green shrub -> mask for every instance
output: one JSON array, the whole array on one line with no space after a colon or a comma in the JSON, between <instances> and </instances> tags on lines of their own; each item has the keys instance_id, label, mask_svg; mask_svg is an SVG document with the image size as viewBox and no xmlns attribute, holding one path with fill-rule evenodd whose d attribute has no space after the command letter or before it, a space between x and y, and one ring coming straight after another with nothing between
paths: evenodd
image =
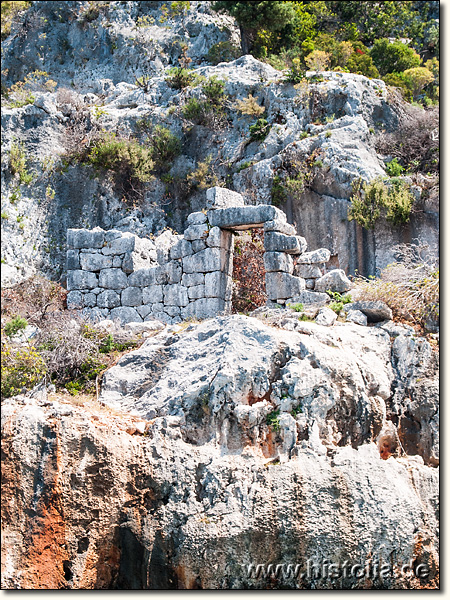
<instances>
[{"instance_id":1,"label":"green shrub","mask_svg":"<svg viewBox=\"0 0 450 600\"><path fill-rule=\"evenodd\" d=\"M404 171L404 168L398 163L398 159L394 157L390 162L386 163L385 168L386 171L389 176L393 177L397 177L401 175Z\"/></svg>"},{"instance_id":2,"label":"green shrub","mask_svg":"<svg viewBox=\"0 0 450 600\"><path fill-rule=\"evenodd\" d=\"M220 42L210 47L207 54L207 60L213 64L213 65L217 65L221 62L227 62L232 61L236 59L241 55L240 48L229 41L223 41L225 42Z\"/></svg>"},{"instance_id":3,"label":"green shrub","mask_svg":"<svg viewBox=\"0 0 450 600\"><path fill-rule=\"evenodd\" d=\"M276 174L273 179L271 190L271 203L275 206L279 206L286 202L287 198L286 188L285 188L282 177Z\"/></svg>"},{"instance_id":4,"label":"green shrub","mask_svg":"<svg viewBox=\"0 0 450 600\"><path fill-rule=\"evenodd\" d=\"M267 415L266 420L266 424L270 427L276 432L280 431L280 424L279 419L280 411L279 409L271 412Z\"/></svg>"},{"instance_id":5,"label":"green shrub","mask_svg":"<svg viewBox=\"0 0 450 600\"><path fill-rule=\"evenodd\" d=\"M174 67L168 71L168 75L165 80L170 87L176 89L182 89L187 87L191 85L195 80L195 76L192 71L187 69L183 67Z\"/></svg>"},{"instance_id":6,"label":"green shrub","mask_svg":"<svg viewBox=\"0 0 450 600\"><path fill-rule=\"evenodd\" d=\"M89 148L85 161L96 169L103 169L111 171L128 179L135 180L141 183L151 181L153 168L152 149L141 146L137 140L121 138L112 133L105 133L103 136L93 142Z\"/></svg>"},{"instance_id":7,"label":"green shrub","mask_svg":"<svg viewBox=\"0 0 450 600\"><path fill-rule=\"evenodd\" d=\"M405 183L401 182L392 183L389 188L382 180L378 179L368 183L356 182L353 187L354 193L351 199L351 205L348 217L349 220L355 220L366 229L373 228L376 222L380 217L383 208L387 220L396 225L408 222L409 220L414 198Z\"/></svg>"},{"instance_id":8,"label":"green shrub","mask_svg":"<svg viewBox=\"0 0 450 600\"><path fill-rule=\"evenodd\" d=\"M28 390L32 388L42 380L46 374L46 370L45 363L41 356L34 347L18 348L14 348L2 341L1 356L1 396L7 398L19 394L24 388Z\"/></svg>"},{"instance_id":9,"label":"green shrub","mask_svg":"<svg viewBox=\"0 0 450 600\"><path fill-rule=\"evenodd\" d=\"M151 156L157 168L170 167L170 163L181 153L181 140L167 128L159 125L157 125L154 129L150 137Z\"/></svg>"},{"instance_id":10,"label":"green shrub","mask_svg":"<svg viewBox=\"0 0 450 600\"><path fill-rule=\"evenodd\" d=\"M192 97L186 103L182 108L182 113L183 117L197 124L201 124L204 120L208 109L207 103L196 98Z\"/></svg>"},{"instance_id":11,"label":"green shrub","mask_svg":"<svg viewBox=\"0 0 450 600\"><path fill-rule=\"evenodd\" d=\"M13 142L9 153L9 162L10 168L12 175L18 175L20 182L26 185L30 184L33 179L33 175L27 171L27 160L25 148L23 142L19 143Z\"/></svg>"},{"instance_id":12,"label":"green shrub","mask_svg":"<svg viewBox=\"0 0 450 600\"><path fill-rule=\"evenodd\" d=\"M267 136L270 130L271 126L265 118L259 118L254 125L249 126L249 131L251 140L256 141L260 141L264 140Z\"/></svg>"},{"instance_id":13,"label":"green shrub","mask_svg":"<svg viewBox=\"0 0 450 600\"><path fill-rule=\"evenodd\" d=\"M404 44L399 40L392 43L386 38L382 38L375 41L369 53L380 73L383 76L389 73L400 73L413 67L417 67L420 63L420 56L411 48Z\"/></svg>"},{"instance_id":14,"label":"green shrub","mask_svg":"<svg viewBox=\"0 0 450 600\"><path fill-rule=\"evenodd\" d=\"M4 333L9 337L16 334L20 331L25 329L28 324L27 320L19 316L15 316L12 320L5 324L4 329Z\"/></svg>"},{"instance_id":15,"label":"green shrub","mask_svg":"<svg viewBox=\"0 0 450 600\"><path fill-rule=\"evenodd\" d=\"M296 312L302 312L304 309L304 305L301 303L293 303L295 304L290 304L287 306Z\"/></svg>"},{"instance_id":16,"label":"green shrub","mask_svg":"<svg viewBox=\"0 0 450 600\"><path fill-rule=\"evenodd\" d=\"M222 107L225 99L225 81L221 80L216 76L211 76L207 81L202 84L202 91L206 96L208 101L213 107L218 108Z\"/></svg>"}]
</instances>

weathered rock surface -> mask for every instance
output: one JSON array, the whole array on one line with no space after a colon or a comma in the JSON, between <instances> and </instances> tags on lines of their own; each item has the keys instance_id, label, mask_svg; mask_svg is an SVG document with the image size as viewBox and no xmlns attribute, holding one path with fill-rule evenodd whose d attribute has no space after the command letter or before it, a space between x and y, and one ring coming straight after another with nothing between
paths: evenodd
<instances>
[{"instance_id":1,"label":"weathered rock surface","mask_svg":"<svg viewBox=\"0 0 450 600\"><path fill-rule=\"evenodd\" d=\"M93 404L82 407L41 397L9 399L3 406L3 587L29 589L265 589L432 588L438 586L438 470L435 466L437 403L429 392L425 410L419 411L435 378L435 355L426 341L401 334L394 340L382 329L339 323L330 328L302 322L303 332L270 327L262 320L287 311L258 310L258 318L239 316L216 318L185 328L167 327L123 358L105 374L101 399L106 408ZM387 565L383 576L352 573L337 578L323 577L311 567L329 561L364 566L369 555L378 566ZM285 571L255 574L250 565L299 564L297 576ZM411 562L425 565L422 578L400 570ZM402 445L385 446L395 440L397 427ZM414 417L422 428L410 424Z\"/></svg>"}]
</instances>

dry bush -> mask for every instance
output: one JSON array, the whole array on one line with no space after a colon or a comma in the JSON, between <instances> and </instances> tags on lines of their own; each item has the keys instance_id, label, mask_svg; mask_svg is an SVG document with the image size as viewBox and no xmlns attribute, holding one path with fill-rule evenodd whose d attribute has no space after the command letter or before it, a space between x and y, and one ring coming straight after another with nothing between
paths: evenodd
<instances>
[{"instance_id":1,"label":"dry bush","mask_svg":"<svg viewBox=\"0 0 450 600\"><path fill-rule=\"evenodd\" d=\"M39 326L43 320L51 316L53 313L63 311L66 306L67 291L57 283L49 280L39 275L36 275L28 279L7 289L2 290L1 296L2 304L1 312L2 317L11 318L18 315L24 318L30 323Z\"/></svg>"},{"instance_id":2,"label":"dry bush","mask_svg":"<svg viewBox=\"0 0 450 600\"><path fill-rule=\"evenodd\" d=\"M397 130L391 133L379 133L375 141L376 151L396 158L405 168L413 172L431 173L439 171L439 107L425 110L411 105L404 108Z\"/></svg>"},{"instance_id":3,"label":"dry bush","mask_svg":"<svg viewBox=\"0 0 450 600\"><path fill-rule=\"evenodd\" d=\"M410 320L421 326L425 326L427 322L437 322L439 318L439 265L438 260L425 242L418 240L416 244L401 244L394 248L396 261L385 268L378 279L367 279L360 277L354 279L360 292L357 299L376 301L380 300L384 302L391 308L394 318Z\"/></svg>"},{"instance_id":4,"label":"dry bush","mask_svg":"<svg viewBox=\"0 0 450 600\"><path fill-rule=\"evenodd\" d=\"M234 313L251 311L266 304L267 297L265 290L264 246L263 242L264 238L263 229L253 229L235 237L234 255L233 260L233 287L232 308Z\"/></svg>"}]
</instances>

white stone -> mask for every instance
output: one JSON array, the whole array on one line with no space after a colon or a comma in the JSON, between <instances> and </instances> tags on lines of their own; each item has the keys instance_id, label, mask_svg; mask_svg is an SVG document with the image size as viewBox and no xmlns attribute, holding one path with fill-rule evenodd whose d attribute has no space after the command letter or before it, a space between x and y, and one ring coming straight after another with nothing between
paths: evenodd
<instances>
[{"instance_id":1,"label":"white stone","mask_svg":"<svg viewBox=\"0 0 450 600\"><path fill-rule=\"evenodd\" d=\"M167 308L167 306L177 306L182 307L186 306L189 302L189 296L188 298L187 288L179 284L175 284L173 285L168 285L164 286L164 299L165 311Z\"/></svg>"},{"instance_id":2,"label":"white stone","mask_svg":"<svg viewBox=\"0 0 450 600\"><path fill-rule=\"evenodd\" d=\"M101 228L96 228L92 230L78 229L67 229L67 246L70 248L85 248L89 249L94 248L102 248L105 241L105 233Z\"/></svg>"},{"instance_id":3,"label":"white stone","mask_svg":"<svg viewBox=\"0 0 450 600\"><path fill-rule=\"evenodd\" d=\"M81 269L94 272L103 269L112 267L112 258L101 254L85 253L80 253L80 261Z\"/></svg>"},{"instance_id":4,"label":"white stone","mask_svg":"<svg viewBox=\"0 0 450 600\"><path fill-rule=\"evenodd\" d=\"M331 254L329 250L325 248L321 248L316 250L308 252L303 253L298 259L298 263L305 264L322 263L326 263L330 260Z\"/></svg>"},{"instance_id":5,"label":"white stone","mask_svg":"<svg viewBox=\"0 0 450 600\"><path fill-rule=\"evenodd\" d=\"M126 288L129 285L127 275L120 269L109 268L111 269L105 269L100 271L98 283L99 287L115 290Z\"/></svg>"},{"instance_id":6,"label":"white stone","mask_svg":"<svg viewBox=\"0 0 450 600\"><path fill-rule=\"evenodd\" d=\"M116 291L108 289L104 291L97 296L97 306L101 308L109 308L109 309L117 307L121 305L120 299L120 295Z\"/></svg>"},{"instance_id":7,"label":"white stone","mask_svg":"<svg viewBox=\"0 0 450 600\"><path fill-rule=\"evenodd\" d=\"M113 239L107 242L105 246L102 249L102 253L105 255L118 255L126 253L131 252L135 249L136 240L136 236L130 233L123 233L122 237Z\"/></svg>"},{"instance_id":8,"label":"white stone","mask_svg":"<svg viewBox=\"0 0 450 600\"><path fill-rule=\"evenodd\" d=\"M213 272L205 274L205 297L226 298L227 296L227 290L228 292L228 296L232 287L232 279L222 272L218 271Z\"/></svg>"},{"instance_id":9,"label":"white stone","mask_svg":"<svg viewBox=\"0 0 450 600\"><path fill-rule=\"evenodd\" d=\"M122 291L121 296L121 304L124 306L131 306L136 307L142 305L143 301L143 293L141 289L137 287L128 287Z\"/></svg>"},{"instance_id":10,"label":"white stone","mask_svg":"<svg viewBox=\"0 0 450 600\"><path fill-rule=\"evenodd\" d=\"M341 269L336 269L328 272L320 278L316 280L315 287L315 291L324 292L330 291L342 293L348 291L352 288L352 284L345 274L345 272Z\"/></svg>"},{"instance_id":11,"label":"white stone","mask_svg":"<svg viewBox=\"0 0 450 600\"><path fill-rule=\"evenodd\" d=\"M358 310L353 309L348 311L346 317L346 321L352 322L360 325L365 326L367 325L367 317L364 313L359 310Z\"/></svg>"},{"instance_id":12,"label":"white stone","mask_svg":"<svg viewBox=\"0 0 450 600\"><path fill-rule=\"evenodd\" d=\"M265 276L267 299L274 300L290 298L297 295L305 289L305 283L304 279L292 275L284 272L267 272Z\"/></svg>"},{"instance_id":13,"label":"white stone","mask_svg":"<svg viewBox=\"0 0 450 600\"><path fill-rule=\"evenodd\" d=\"M293 274L294 266L292 257L284 252L264 252L264 267L267 272L277 271L281 271Z\"/></svg>"},{"instance_id":14,"label":"white stone","mask_svg":"<svg viewBox=\"0 0 450 600\"><path fill-rule=\"evenodd\" d=\"M321 269L317 265L313 264L297 264L295 268L295 274L306 279L317 279L322 277L323 273Z\"/></svg>"},{"instance_id":15,"label":"white stone","mask_svg":"<svg viewBox=\"0 0 450 600\"><path fill-rule=\"evenodd\" d=\"M200 224L198 225L191 225L185 230L184 235L184 239L190 241L197 240L206 239L208 235L208 226L205 224Z\"/></svg>"},{"instance_id":16,"label":"white stone","mask_svg":"<svg viewBox=\"0 0 450 600\"><path fill-rule=\"evenodd\" d=\"M78 309L82 309L84 305L83 302L83 295L80 291L74 290L76 291L70 291L67 295L67 308L70 310Z\"/></svg>"},{"instance_id":17,"label":"white stone","mask_svg":"<svg viewBox=\"0 0 450 600\"><path fill-rule=\"evenodd\" d=\"M205 223L206 223L207 219L206 214L202 212L193 212L195 213L190 213L187 218L187 223L190 225L199 225Z\"/></svg>"},{"instance_id":18,"label":"white stone","mask_svg":"<svg viewBox=\"0 0 450 600\"><path fill-rule=\"evenodd\" d=\"M99 282L97 275L93 273L87 271L79 270L72 270L67 273L67 288L69 291L78 290L83 290L92 289L98 286Z\"/></svg>"},{"instance_id":19,"label":"white stone","mask_svg":"<svg viewBox=\"0 0 450 600\"><path fill-rule=\"evenodd\" d=\"M153 286L156 282L156 266L151 268L146 268L136 271L128 276L128 284L131 286L140 287Z\"/></svg>"},{"instance_id":20,"label":"white stone","mask_svg":"<svg viewBox=\"0 0 450 600\"><path fill-rule=\"evenodd\" d=\"M206 192L206 209L220 209L234 207L244 206L244 200L241 194L228 189L216 186L208 189Z\"/></svg>"},{"instance_id":21,"label":"white stone","mask_svg":"<svg viewBox=\"0 0 450 600\"><path fill-rule=\"evenodd\" d=\"M208 211L208 220L212 226L217 226L221 228L238 230L250 227L262 227L266 221L275 220L275 219L282 220L286 218L283 212L271 205L259 205L255 206L244 206Z\"/></svg>"},{"instance_id":22,"label":"white stone","mask_svg":"<svg viewBox=\"0 0 450 600\"><path fill-rule=\"evenodd\" d=\"M327 307L325 307L320 309L315 319L316 323L323 326L331 326L336 322L337 316L335 312Z\"/></svg>"},{"instance_id":23,"label":"white stone","mask_svg":"<svg viewBox=\"0 0 450 600\"><path fill-rule=\"evenodd\" d=\"M143 288L142 298L144 304L148 304L161 303L163 302L163 285L153 285Z\"/></svg>"}]
</instances>

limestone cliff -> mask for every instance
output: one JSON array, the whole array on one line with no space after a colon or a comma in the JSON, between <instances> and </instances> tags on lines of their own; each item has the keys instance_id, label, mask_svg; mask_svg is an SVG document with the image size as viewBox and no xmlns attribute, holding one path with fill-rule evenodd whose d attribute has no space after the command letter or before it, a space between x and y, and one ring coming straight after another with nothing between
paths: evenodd
<instances>
[{"instance_id":1,"label":"limestone cliff","mask_svg":"<svg viewBox=\"0 0 450 600\"><path fill-rule=\"evenodd\" d=\"M394 130L404 112L404 106L382 81L348 73L309 74L303 87L286 83L284 74L248 55L212 66L207 52L217 43L237 43L238 31L233 19L212 12L209 2L192 2L189 12L167 19L160 2L108 2L93 8L88 2L54 2L38 1L23 15L3 44L2 56L5 87L20 82L32 73L45 71L49 76L27 82L29 92L22 106L7 103L2 113L2 181L3 283L12 284L38 270L64 282L65 238L67 228L114 228L144 236L158 234L168 225L180 233L185 226L188 213L205 207L205 187L189 184L188 176L205 163L209 186L219 183L242 193L249 204L272 202L272 187L281 170L298 163L308 175L308 186L281 207L311 248L326 246L332 253L333 266L370 275L392 261L393 245L420 237L436 250L438 243L438 202L425 191L431 185L426 176L415 182L416 205L408 225L396 228L381 221L372 234L347 219L352 180L359 177L367 181L385 174L384 158L376 153L373 140L377 132ZM79 163L64 164L69 148L82 148L96 128L143 140L142 124L166 126L181 142L181 153L148 183L139 202L126 202L109 175ZM183 108L190 99L204 100L201 82L212 75L225 82L225 111L218 123L187 116ZM256 118L238 112L235 102L252 95L263 110L268 124L266 139L253 139L248 132ZM197 80L179 90L169 85L170 69L179 64L184 51ZM30 181L13 173L8 154L15 144L22 144Z\"/></svg>"},{"instance_id":2,"label":"limestone cliff","mask_svg":"<svg viewBox=\"0 0 450 600\"><path fill-rule=\"evenodd\" d=\"M438 582L438 453L436 355L428 343L406 328L385 322L369 328L342 322L330 328L303 322L281 310L260 309L255 317L233 316L168 327L128 354L105 375L100 400L82 405L38 394L7 400L3 409L4 466L2 575L4 588L41 589L347 589L437 588Z\"/></svg>"}]
</instances>

